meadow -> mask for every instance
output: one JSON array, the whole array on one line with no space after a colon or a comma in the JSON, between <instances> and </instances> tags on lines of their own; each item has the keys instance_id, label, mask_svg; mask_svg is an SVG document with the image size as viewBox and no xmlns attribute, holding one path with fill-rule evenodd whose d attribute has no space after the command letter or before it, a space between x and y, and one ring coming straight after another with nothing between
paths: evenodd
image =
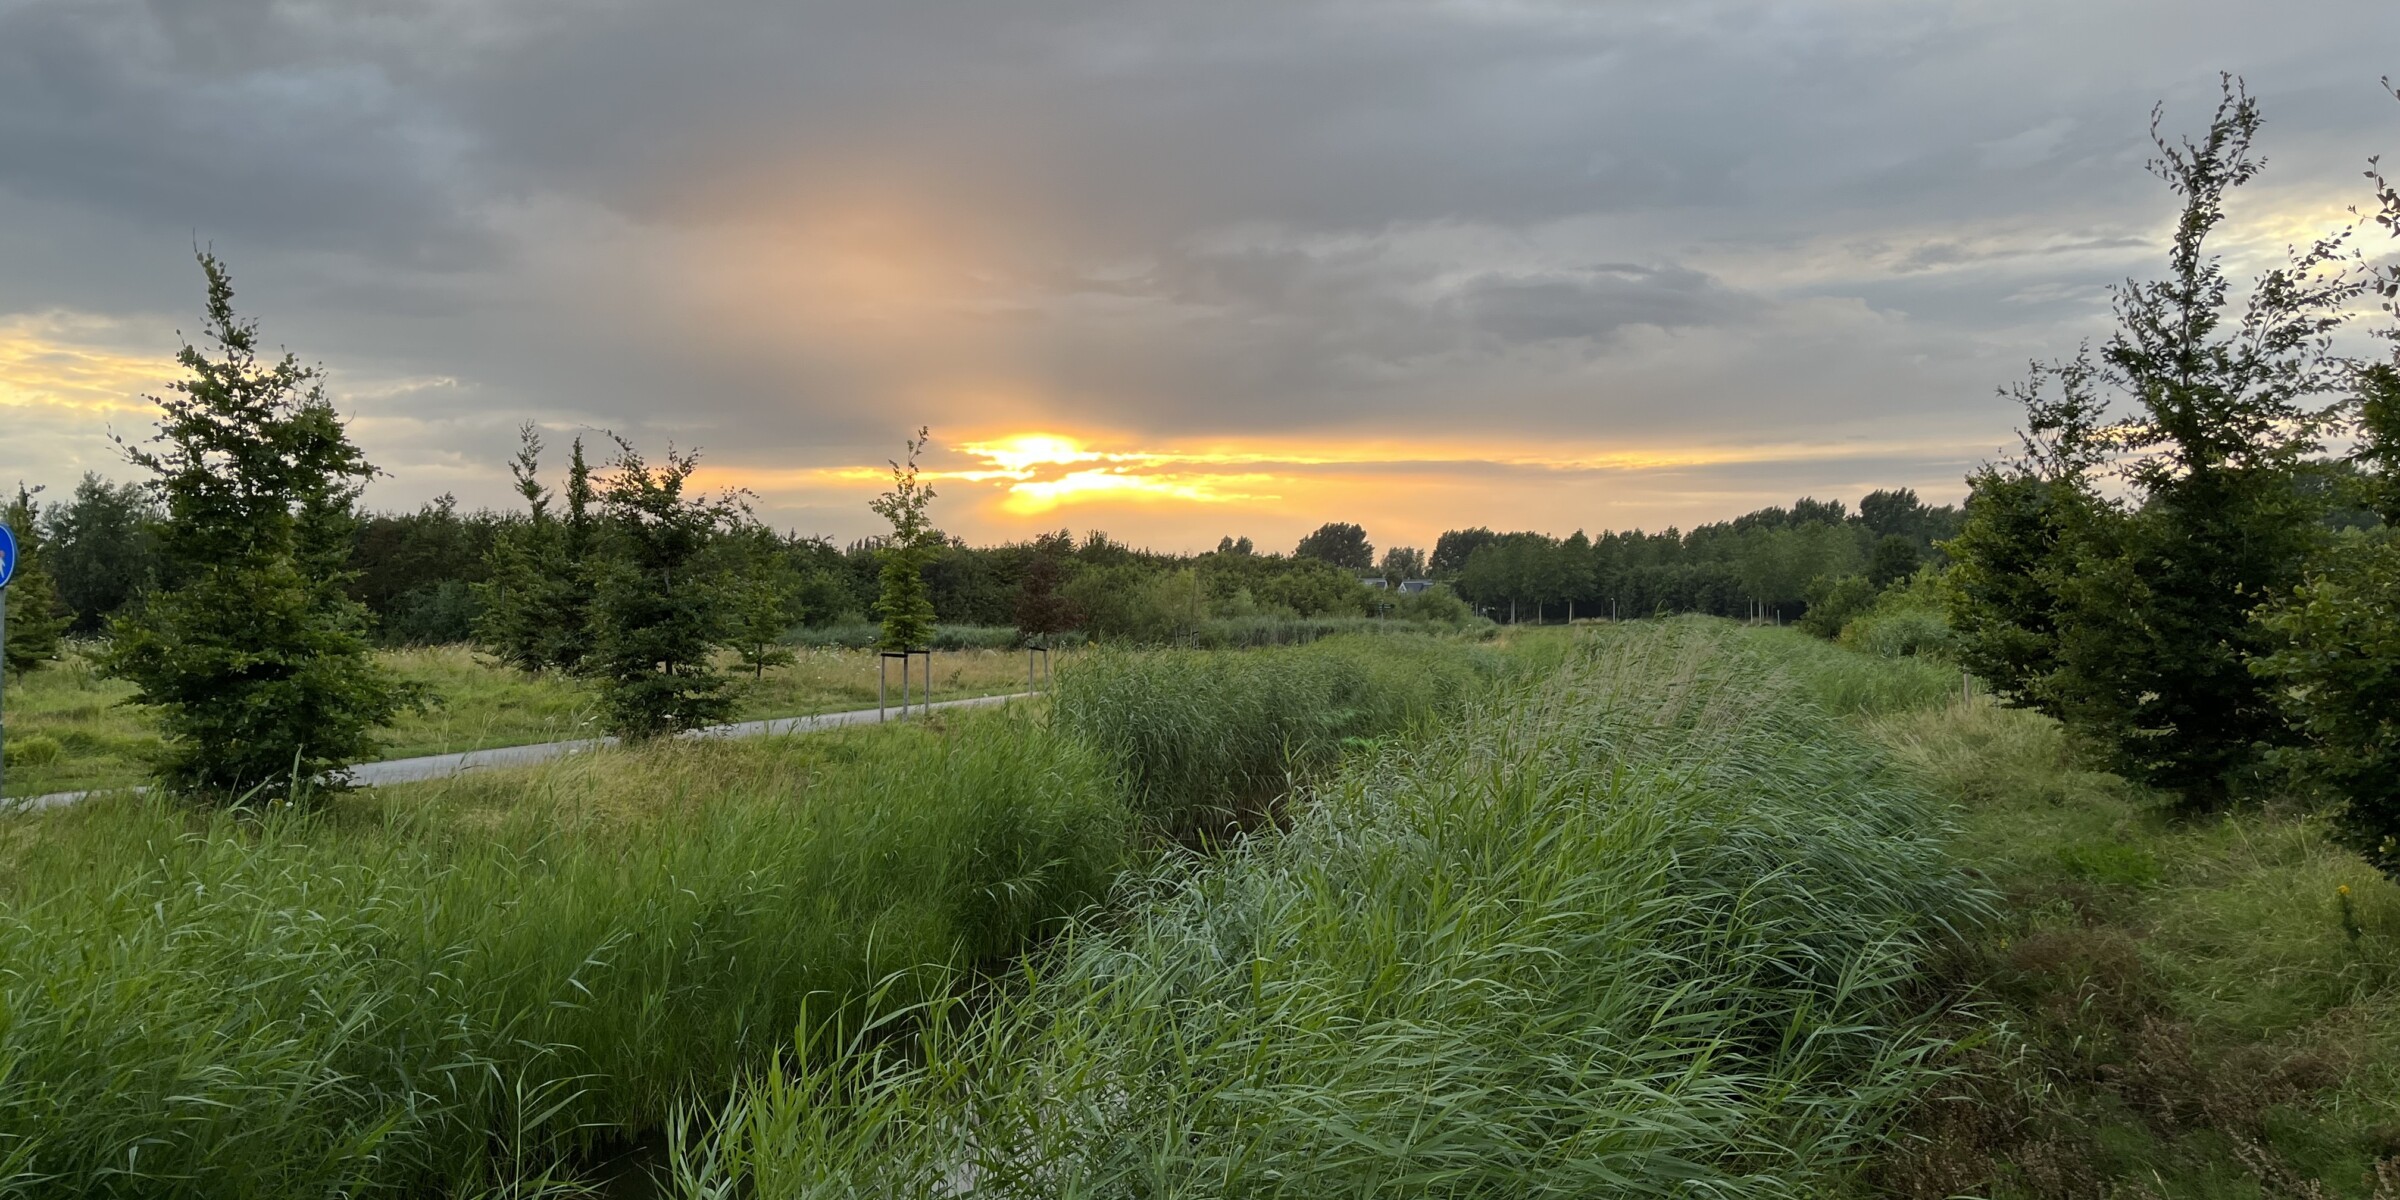
<instances>
[{"instance_id":1,"label":"meadow","mask_svg":"<svg viewBox=\"0 0 2400 1200\"><path fill-rule=\"evenodd\" d=\"M0 825L0 1196L524 1195L590 1177L625 1148L789 1050L951 995L1104 898L1120 870L1184 815L1134 798L1131 763L1160 740L1121 724L1098 730L1023 703L1003 710L792 739L676 744L597 752L538 768L346 794L318 813L200 813L122 794ZM1406 647L1422 675L1393 666L1391 641L1233 655L1211 666L1239 683L1324 676L1321 693L1372 679L1390 702L1299 727L1271 708L1183 715L1256 728L1202 736L1291 747L1294 771L1325 761L1324 745L1402 734L1457 701L1456 682L1502 675L1503 652L1454 640ZM1182 665L1129 655L1110 669L1169 689Z\"/></svg>"},{"instance_id":2,"label":"meadow","mask_svg":"<svg viewBox=\"0 0 2400 1200\"><path fill-rule=\"evenodd\" d=\"M98 676L87 653L76 650L42 669L10 677L6 699L9 737L5 795L15 796L128 786L143 782L159 738L143 710L124 704L132 686ZM386 650L379 656L402 677L428 687L441 703L429 711L404 715L388 733L385 756L394 758L599 736L594 694L588 683L559 675L529 675L499 667L469 647L453 645ZM875 707L879 660L866 648L797 646L793 665L768 669L760 679L735 671L741 721ZM932 692L937 700L1025 691L1028 665L1021 650L961 649L934 654ZM889 699L898 705L898 674L894 671Z\"/></svg>"},{"instance_id":3,"label":"meadow","mask_svg":"<svg viewBox=\"0 0 2400 1200\"><path fill-rule=\"evenodd\" d=\"M2084 760L2057 724L1962 695L1958 669L1936 658L1867 654L1788 630L1684 619L1465 638L1337 637L1299 648L1235 651L1090 649L1069 660L1052 695L995 710L801 738L660 745L336 798L322 813L201 814L124 796L0 821L0 1196L573 1195L745 1196L1992 1196L2020 1200L2400 1195L2400 895L2301 809L2265 805L2195 820Z\"/></svg>"}]
</instances>

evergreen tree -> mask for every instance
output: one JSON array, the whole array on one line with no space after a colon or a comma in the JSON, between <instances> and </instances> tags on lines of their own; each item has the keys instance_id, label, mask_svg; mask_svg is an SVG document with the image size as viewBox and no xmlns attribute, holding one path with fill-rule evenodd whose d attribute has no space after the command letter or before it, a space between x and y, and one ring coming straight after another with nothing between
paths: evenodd
<instances>
[{"instance_id":1,"label":"evergreen tree","mask_svg":"<svg viewBox=\"0 0 2400 1200\"><path fill-rule=\"evenodd\" d=\"M254 789L281 796L297 785L339 785L341 769L373 753L376 729L424 698L374 660L363 607L345 592L357 494L374 471L350 440L315 371L288 354L269 366L259 360L256 324L235 317L229 276L212 254L198 256L207 281L206 334L214 353L186 343L177 358L191 374L162 399L158 434L145 447L125 446L129 460L151 472L167 513L159 535L166 585L114 620L104 670L135 685L134 701L155 709L165 747L160 774L169 787L197 795L231 799Z\"/></svg>"},{"instance_id":2,"label":"evergreen tree","mask_svg":"<svg viewBox=\"0 0 2400 1200\"><path fill-rule=\"evenodd\" d=\"M16 536L17 558L13 576L6 586L5 670L22 674L58 657L68 618L46 566L48 555L43 536L41 507L34 499L34 491L20 482L13 500L0 515L0 521Z\"/></svg>"},{"instance_id":3,"label":"evergreen tree","mask_svg":"<svg viewBox=\"0 0 2400 1200\"><path fill-rule=\"evenodd\" d=\"M932 637L935 614L922 575L922 565L939 542L926 513L935 491L919 479L918 457L929 444L929 430L921 427L916 437L906 442L905 462L892 461L893 488L870 503L870 508L892 524L892 536L879 548L881 593L874 607L882 620L878 646L889 653L923 649ZM1105 546L1105 537L1094 535Z\"/></svg>"},{"instance_id":4,"label":"evergreen tree","mask_svg":"<svg viewBox=\"0 0 2400 1200\"><path fill-rule=\"evenodd\" d=\"M543 445L535 426L529 421L520 428L521 447L510 466L516 489L526 502L526 517L505 527L494 540L485 562L486 578L473 589L483 608L473 627L477 643L505 663L532 674L548 669L577 671L591 648L593 491L580 437L573 442L564 517L551 511L552 493L539 482L539 458Z\"/></svg>"},{"instance_id":5,"label":"evergreen tree","mask_svg":"<svg viewBox=\"0 0 2400 1200\"><path fill-rule=\"evenodd\" d=\"M629 739L646 739L721 723L731 718L735 704L727 679L713 664L714 653L730 641L729 586L723 570L710 561L714 543L737 528L746 514L737 498L686 495L699 455L668 450L662 463L653 468L626 440L618 438L619 455L596 494L604 516L605 553L599 557L593 614L594 644L583 670L600 685L602 708L612 732Z\"/></svg>"},{"instance_id":6,"label":"evergreen tree","mask_svg":"<svg viewBox=\"0 0 2400 1200\"><path fill-rule=\"evenodd\" d=\"M81 635L101 632L108 618L157 582L156 503L138 484L113 484L87 471L67 500L46 506L42 528L47 565L72 620L70 631Z\"/></svg>"}]
</instances>

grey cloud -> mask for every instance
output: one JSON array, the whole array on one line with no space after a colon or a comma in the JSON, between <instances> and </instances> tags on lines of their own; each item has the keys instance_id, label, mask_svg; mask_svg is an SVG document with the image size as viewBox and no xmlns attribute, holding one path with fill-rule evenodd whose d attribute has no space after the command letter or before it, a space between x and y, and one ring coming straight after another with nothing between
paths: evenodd
<instances>
[{"instance_id":1,"label":"grey cloud","mask_svg":"<svg viewBox=\"0 0 2400 1200\"><path fill-rule=\"evenodd\" d=\"M996 401L950 397L954 380L992 380L1038 399L1042 416L1160 437L1370 429L1393 436L1780 436L1822 428L1909 430L1996 444L2012 416L1989 402L1991 386L2092 328L2098 286L2141 269L2169 201L2140 170L2149 105L2165 97L2172 129L2204 120L2218 68L2244 72L2267 106L2271 186L2342 189L2400 127L2374 87L2400 31L2390 0L2328 0L2307 19L2239 0L1877 5L1802 2L1470 4L1289 0L1134 6L1097 0L651 3L634 0L0 0L0 313L78 308L190 324L193 236L224 249L269 335L361 382L359 406L399 460L499 462L518 414L701 442L758 465L854 460L917 419L982 422ZM691 242L797 239L801 254L852 249L807 221L840 205L903 210L946 252L962 301L892 347L765 310L748 330L712 329L671 285ZM458 387L369 396L383 382L454 377ZM0 475L59 458L0 446Z\"/></svg>"}]
</instances>

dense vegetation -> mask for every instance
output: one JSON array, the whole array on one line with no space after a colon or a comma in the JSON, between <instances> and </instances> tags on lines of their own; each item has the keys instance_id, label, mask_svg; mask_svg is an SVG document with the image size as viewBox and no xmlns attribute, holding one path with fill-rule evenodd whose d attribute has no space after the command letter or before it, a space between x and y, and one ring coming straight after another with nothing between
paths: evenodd
<instances>
[{"instance_id":1,"label":"dense vegetation","mask_svg":"<svg viewBox=\"0 0 2400 1200\"><path fill-rule=\"evenodd\" d=\"M1210 797L1137 793L1134 780L1160 778L1178 741L1388 737L1459 702L1461 681L1498 670L1493 652L1454 640L1410 649L1427 674L1383 674L1380 704L1294 721L1234 705L1152 709L1120 717L1098 733L1020 711L801 742L684 743L342 798L320 813L191 816L165 804L116 799L0 827L0 1195L411 1195L527 1185L590 1163L608 1140L664 1127L679 1105L717 1094L779 1049L949 993L970 967L997 962L1105 893L1147 822L1180 824ZM1331 642L1262 654L1282 677L1323 695L1385 657L1390 645ZM1116 660L1109 671L1161 679L1171 667Z\"/></svg>"},{"instance_id":2,"label":"dense vegetation","mask_svg":"<svg viewBox=\"0 0 2400 1200\"><path fill-rule=\"evenodd\" d=\"M1983 901L1950 868L1929 797L1882 765L1828 707L1892 710L1948 695L1947 671L1854 659L1811 673L1821 660L1777 660L1724 625L1677 623L1604 632L1525 690L1495 698L1429 741L1380 746L1308 793L1281 837L1238 845L1222 858L1169 861L1125 887L1119 912L1096 914L1027 965L993 1009L896 1047L788 1056L681 1156L681 1195L859 1195L1248 1196L1816 1195L1843 1185L1922 1086L1942 1043L1915 982L1946 925L1976 917Z\"/></svg>"}]
</instances>

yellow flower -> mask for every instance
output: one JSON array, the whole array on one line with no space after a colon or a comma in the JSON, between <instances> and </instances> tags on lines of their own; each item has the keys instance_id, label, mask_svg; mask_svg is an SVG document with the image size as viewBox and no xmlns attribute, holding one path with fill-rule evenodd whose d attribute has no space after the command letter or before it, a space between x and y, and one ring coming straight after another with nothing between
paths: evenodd
<instances>
[{"instance_id":1,"label":"yellow flower","mask_svg":"<svg viewBox=\"0 0 2400 1200\"><path fill-rule=\"evenodd\" d=\"M2337 887L2337 893L2343 896L2348 896L2351 890L2347 884L2342 884Z\"/></svg>"}]
</instances>

